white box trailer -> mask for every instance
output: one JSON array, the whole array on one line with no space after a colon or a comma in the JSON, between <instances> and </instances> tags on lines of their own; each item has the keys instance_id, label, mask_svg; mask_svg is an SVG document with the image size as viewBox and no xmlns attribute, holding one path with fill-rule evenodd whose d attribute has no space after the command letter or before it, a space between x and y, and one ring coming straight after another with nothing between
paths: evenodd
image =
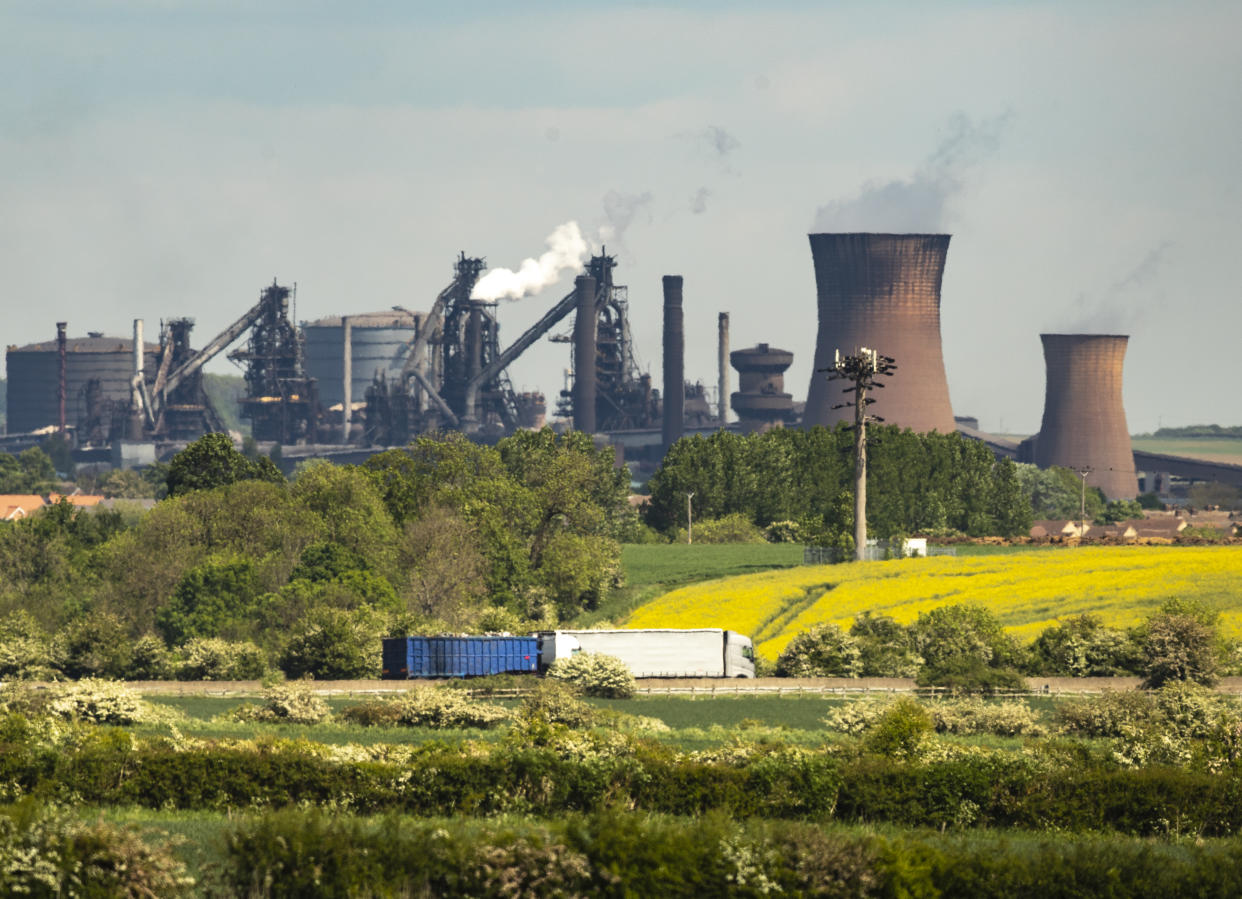
<instances>
[{"instance_id":1,"label":"white box trailer","mask_svg":"<svg viewBox=\"0 0 1242 899\"><path fill-rule=\"evenodd\" d=\"M635 677L755 677L753 646L750 638L737 632L715 628L691 629L558 630L539 633L540 671L546 670L555 660L581 652L606 654L619 658L629 666Z\"/></svg>"}]
</instances>

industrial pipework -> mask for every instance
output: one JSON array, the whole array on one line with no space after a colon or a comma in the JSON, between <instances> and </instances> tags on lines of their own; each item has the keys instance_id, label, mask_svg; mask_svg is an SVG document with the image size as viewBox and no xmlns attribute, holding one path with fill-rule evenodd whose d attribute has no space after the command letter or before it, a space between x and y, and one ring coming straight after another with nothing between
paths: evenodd
<instances>
[{"instance_id":1,"label":"industrial pipework","mask_svg":"<svg viewBox=\"0 0 1242 899\"><path fill-rule=\"evenodd\" d=\"M943 360L940 330L940 292L950 235L845 233L809 235L818 291L818 337L803 426L828 425L851 419L848 410L833 409L839 395L821 373L832 364L835 351L852 352L862 346L879 347L900 362L901 370L875 398L874 413L885 422L919 431L955 432Z\"/></svg>"},{"instance_id":2,"label":"industrial pipework","mask_svg":"<svg viewBox=\"0 0 1242 899\"><path fill-rule=\"evenodd\" d=\"M1109 500L1134 498L1138 493L1133 454L1122 399L1122 370L1129 336L1088 334L1041 334L1047 372L1045 404L1040 431L1035 441L1034 460L1042 468L1055 465L1086 473L1086 484L1100 488Z\"/></svg>"}]
</instances>

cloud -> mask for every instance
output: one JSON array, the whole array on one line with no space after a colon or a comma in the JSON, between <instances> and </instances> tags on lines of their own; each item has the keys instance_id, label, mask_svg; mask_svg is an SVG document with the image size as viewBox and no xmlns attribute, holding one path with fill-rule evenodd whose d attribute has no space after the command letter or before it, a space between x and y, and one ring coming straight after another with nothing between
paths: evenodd
<instances>
[{"instance_id":1,"label":"cloud","mask_svg":"<svg viewBox=\"0 0 1242 899\"><path fill-rule=\"evenodd\" d=\"M944 230L946 209L965 188L967 171L996 150L1009 118L1008 113L974 123L966 115L958 114L949 119L947 136L911 177L884 182L867 182L855 197L832 201L818 208L813 228L816 232L858 232L935 233Z\"/></svg>"}]
</instances>

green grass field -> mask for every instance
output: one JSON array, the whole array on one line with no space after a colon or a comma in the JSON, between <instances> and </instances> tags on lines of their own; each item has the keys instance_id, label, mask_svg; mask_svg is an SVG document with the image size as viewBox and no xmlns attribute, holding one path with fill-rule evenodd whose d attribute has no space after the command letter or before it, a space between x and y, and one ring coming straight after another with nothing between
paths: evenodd
<instances>
[{"instance_id":1,"label":"green grass field","mask_svg":"<svg viewBox=\"0 0 1242 899\"><path fill-rule=\"evenodd\" d=\"M1235 464L1242 464L1242 440L1225 438L1169 438L1137 437L1132 439L1132 448L1139 451L1188 457Z\"/></svg>"}]
</instances>

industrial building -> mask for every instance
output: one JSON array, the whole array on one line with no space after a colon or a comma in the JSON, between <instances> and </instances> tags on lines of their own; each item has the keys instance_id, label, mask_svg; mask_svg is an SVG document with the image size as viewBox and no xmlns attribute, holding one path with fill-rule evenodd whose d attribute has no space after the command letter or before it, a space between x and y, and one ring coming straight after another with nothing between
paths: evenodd
<instances>
[{"instance_id":1,"label":"industrial building","mask_svg":"<svg viewBox=\"0 0 1242 899\"><path fill-rule=\"evenodd\" d=\"M823 373L836 353L871 346L896 359L897 373L874 397L873 413L884 422L920 431L961 432L1001 456L1083 471L1111 499L1137 494L1136 469L1147 474L1145 490L1177 477L1242 485L1242 466L1131 452L1122 401L1122 368L1128 338L1117 335L1042 335L1046 365L1045 407L1040 433L1022 445L979 431L975 421L953 417L941 346L940 305L949 234L808 234L815 276L818 325L813 373L804 404L785 390L784 377L794 355L765 341L730 353L729 313L719 311L715 397L685 370L687 281L680 274L663 277L663 389L636 363L628 288L616 280L617 258L602 250L585 262L571 290L514 340L504 342L497 302L472 295L487 262L462 251L452 263L450 281L426 307L347 312L296 325L293 313L294 289L272 280L249 310L199 349L192 348L193 319L178 317L159 323L157 343L143 341L141 320L130 337L71 337L59 322L56 340L8 348L8 447L24 447L52 429L63 431L77 447L131 446L120 458L163 458L202 433L223 428L202 387L202 366L224 351L243 370L247 389L239 407L257 440L287 446L286 460L316 454L358 459L377 448L404 445L420 433L457 428L484 442L546 423L550 404L540 391L514 391L506 369L540 340L568 345L566 383L555 398L555 414L565 425L600 435L629 461L651 470L680 436L731 427L747 433L784 425L833 426L847 416ZM730 362L738 373L738 390L730 392ZM727 425L730 406L738 423Z\"/></svg>"}]
</instances>

